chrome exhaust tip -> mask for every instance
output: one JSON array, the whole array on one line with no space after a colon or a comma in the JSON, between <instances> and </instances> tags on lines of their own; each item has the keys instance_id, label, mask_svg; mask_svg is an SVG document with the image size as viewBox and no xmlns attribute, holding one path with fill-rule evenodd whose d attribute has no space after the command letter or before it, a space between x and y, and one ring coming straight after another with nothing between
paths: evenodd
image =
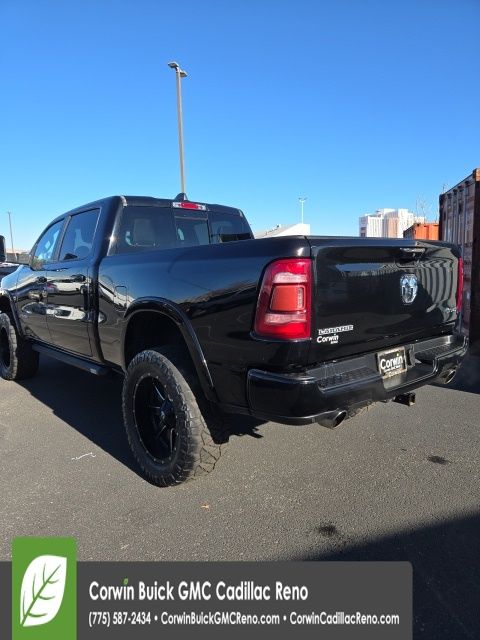
<instances>
[{"instance_id":1,"label":"chrome exhaust tip","mask_svg":"<svg viewBox=\"0 0 480 640\"><path fill-rule=\"evenodd\" d=\"M457 371L457 369L453 369L449 371L448 371L444 379L444 384L449 384L453 379L456 375Z\"/></svg>"},{"instance_id":2,"label":"chrome exhaust tip","mask_svg":"<svg viewBox=\"0 0 480 640\"><path fill-rule=\"evenodd\" d=\"M344 410L338 410L323 414L318 418L317 422L318 424L327 428L332 429L340 425L344 421L347 416L347 412Z\"/></svg>"}]
</instances>

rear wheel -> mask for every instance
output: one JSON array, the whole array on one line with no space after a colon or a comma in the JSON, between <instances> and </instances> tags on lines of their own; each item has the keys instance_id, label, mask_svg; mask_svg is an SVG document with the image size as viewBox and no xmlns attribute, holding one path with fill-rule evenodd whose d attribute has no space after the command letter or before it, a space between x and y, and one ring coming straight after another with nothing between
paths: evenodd
<instances>
[{"instance_id":1,"label":"rear wheel","mask_svg":"<svg viewBox=\"0 0 480 640\"><path fill-rule=\"evenodd\" d=\"M0 376L6 380L17 380L24 379L34 376L38 369L39 359L38 353L32 350L30 343L23 339L17 330L15 325L7 313L0 313Z\"/></svg>"},{"instance_id":2,"label":"rear wheel","mask_svg":"<svg viewBox=\"0 0 480 640\"><path fill-rule=\"evenodd\" d=\"M226 439L204 405L201 410L194 389L198 392L194 372L182 349L174 348L166 348L159 350L145 350L138 354L129 365L123 387L123 415L128 440L134 456L148 479L159 486L177 484L212 471L221 454L221 445ZM205 419L208 415L208 425Z\"/></svg>"}]
</instances>

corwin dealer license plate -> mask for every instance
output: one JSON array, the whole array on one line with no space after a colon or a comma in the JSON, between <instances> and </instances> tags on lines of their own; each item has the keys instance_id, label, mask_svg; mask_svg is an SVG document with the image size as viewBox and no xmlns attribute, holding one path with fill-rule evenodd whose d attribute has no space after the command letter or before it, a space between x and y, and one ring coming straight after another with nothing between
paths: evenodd
<instances>
[{"instance_id":1,"label":"corwin dealer license plate","mask_svg":"<svg viewBox=\"0 0 480 640\"><path fill-rule=\"evenodd\" d=\"M407 368L405 348L401 347L399 348L393 349L377 354L377 363L380 374L384 377L390 377L405 372Z\"/></svg>"}]
</instances>

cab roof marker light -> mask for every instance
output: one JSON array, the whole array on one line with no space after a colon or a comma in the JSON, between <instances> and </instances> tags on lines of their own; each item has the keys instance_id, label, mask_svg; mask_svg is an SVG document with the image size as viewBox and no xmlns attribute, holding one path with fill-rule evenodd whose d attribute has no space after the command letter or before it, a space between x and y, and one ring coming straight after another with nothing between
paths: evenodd
<instances>
[{"instance_id":1,"label":"cab roof marker light","mask_svg":"<svg viewBox=\"0 0 480 640\"><path fill-rule=\"evenodd\" d=\"M207 209L206 205L191 202L185 201L173 201L171 205L175 208L194 210L197 210L206 211Z\"/></svg>"}]
</instances>

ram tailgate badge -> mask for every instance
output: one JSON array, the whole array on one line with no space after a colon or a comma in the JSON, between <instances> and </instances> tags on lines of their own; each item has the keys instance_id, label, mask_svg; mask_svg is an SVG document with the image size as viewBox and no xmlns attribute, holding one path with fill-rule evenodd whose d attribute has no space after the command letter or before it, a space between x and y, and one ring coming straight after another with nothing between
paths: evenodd
<instances>
[{"instance_id":1,"label":"ram tailgate badge","mask_svg":"<svg viewBox=\"0 0 480 640\"><path fill-rule=\"evenodd\" d=\"M413 274L403 274L400 279L400 285L402 301L406 304L411 304L415 300L418 290L418 284L417 277Z\"/></svg>"}]
</instances>

